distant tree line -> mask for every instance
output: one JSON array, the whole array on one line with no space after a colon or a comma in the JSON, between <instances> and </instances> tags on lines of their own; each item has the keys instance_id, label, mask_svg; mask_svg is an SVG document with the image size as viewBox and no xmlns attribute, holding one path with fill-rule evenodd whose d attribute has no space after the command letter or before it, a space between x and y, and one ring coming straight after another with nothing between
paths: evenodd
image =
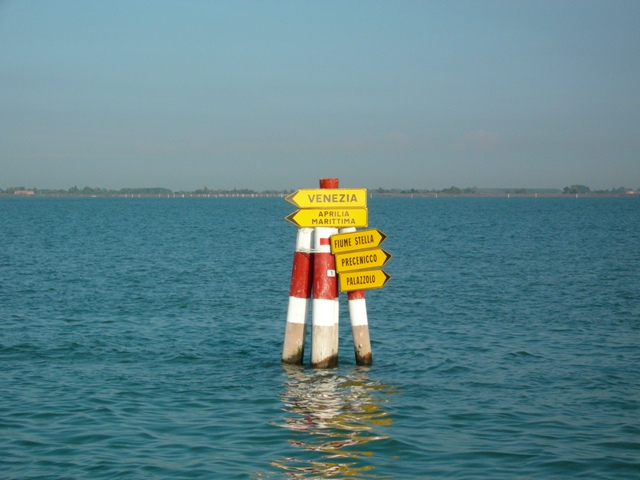
<instances>
[{"instance_id":1,"label":"distant tree line","mask_svg":"<svg viewBox=\"0 0 640 480\"><path fill-rule=\"evenodd\" d=\"M585 194L590 192L590 188L586 186L582 185L571 185L573 186L568 186L564 187L563 192L567 194Z\"/></svg>"},{"instance_id":2,"label":"distant tree line","mask_svg":"<svg viewBox=\"0 0 640 480\"><path fill-rule=\"evenodd\" d=\"M76 186L66 189L44 189L20 187L10 187L5 190L0 189L0 193L11 194L22 191L32 191L36 194L45 195L62 195L85 196L104 196L115 195L138 194L146 195L169 194L173 193L172 190L164 188L123 188L119 190L107 189L96 187L85 187L81 189Z\"/></svg>"},{"instance_id":3,"label":"distant tree line","mask_svg":"<svg viewBox=\"0 0 640 480\"><path fill-rule=\"evenodd\" d=\"M441 194L452 195L513 194L583 194L587 193L598 194L622 194L640 192L640 188L635 190L624 187L613 188L609 190L598 190L592 191L589 187L582 185L573 185L564 189L542 188L483 188L473 187L461 188L454 186L442 189L385 189L381 187L376 189L370 189L368 193L380 195L426 195Z\"/></svg>"},{"instance_id":4,"label":"distant tree line","mask_svg":"<svg viewBox=\"0 0 640 480\"><path fill-rule=\"evenodd\" d=\"M560 190L547 188L528 189L522 188L484 188L472 187L460 188L456 186L452 186L444 189L388 189L378 188L369 192L373 194L386 195L400 194L401 195L431 195L435 194L458 195L471 195L494 194L505 194L509 193L520 194L543 193L550 194L556 194L561 192Z\"/></svg>"},{"instance_id":5,"label":"distant tree line","mask_svg":"<svg viewBox=\"0 0 640 480\"><path fill-rule=\"evenodd\" d=\"M62 196L127 196L131 195L150 196L161 196L178 194L183 195L208 195L212 196L219 195L235 196L246 195L286 195L295 191L293 189L285 190L265 190L259 191L251 189L210 189L206 186L192 191L176 190L160 187L130 188L122 188L118 190L86 186L80 189L76 186L66 189L41 189L18 186L0 190L0 194L7 195L21 194L28 192L37 195ZM461 188L454 186L442 189L387 189L380 187L376 189L369 189L370 195L432 195L436 194L455 195L526 194L623 194L640 192L640 188L635 190L624 187L619 187L608 190L600 190L592 191L588 186L582 185L565 186L563 190L547 188L534 189L516 188L483 188L473 187Z\"/></svg>"},{"instance_id":6,"label":"distant tree line","mask_svg":"<svg viewBox=\"0 0 640 480\"><path fill-rule=\"evenodd\" d=\"M584 194L588 193L603 194L623 194L635 192L639 192L640 188L635 190L625 187L613 188L609 190L598 190L592 191L589 187L582 185L572 185L563 188L563 193L568 194Z\"/></svg>"},{"instance_id":7,"label":"distant tree line","mask_svg":"<svg viewBox=\"0 0 640 480\"><path fill-rule=\"evenodd\" d=\"M115 196L132 195L151 196L181 194L200 195L249 195L253 194L270 195L284 195L293 192L293 190L285 190L281 191L273 190L258 191L250 189L210 189L206 187L192 191L179 190L175 191L171 189L160 187L130 188L122 188L118 190L95 187L90 187L78 188L76 185L68 189L47 189L29 188L22 186L17 187L10 187L4 190L0 188L0 194L7 194L11 195L17 192L21 192L30 191L37 195L62 196Z\"/></svg>"}]
</instances>

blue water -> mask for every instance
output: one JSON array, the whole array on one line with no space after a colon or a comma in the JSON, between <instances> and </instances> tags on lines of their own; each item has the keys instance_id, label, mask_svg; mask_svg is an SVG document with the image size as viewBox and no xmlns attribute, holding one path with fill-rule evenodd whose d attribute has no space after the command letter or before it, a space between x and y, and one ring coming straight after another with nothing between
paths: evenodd
<instances>
[{"instance_id":1,"label":"blue water","mask_svg":"<svg viewBox=\"0 0 640 480\"><path fill-rule=\"evenodd\" d=\"M640 200L629 198L370 198L369 225L389 235L383 247L394 256L384 269L393 277L385 288L366 293L374 362L369 368L355 366L346 299L341 299L340 366L330 370L280 366L296 228L283 219L293 208L281 198L37 198L0 200L0 477L9 479L354 478L503 479L526 478L640 478Z\"/></svg>"}]
</instances>

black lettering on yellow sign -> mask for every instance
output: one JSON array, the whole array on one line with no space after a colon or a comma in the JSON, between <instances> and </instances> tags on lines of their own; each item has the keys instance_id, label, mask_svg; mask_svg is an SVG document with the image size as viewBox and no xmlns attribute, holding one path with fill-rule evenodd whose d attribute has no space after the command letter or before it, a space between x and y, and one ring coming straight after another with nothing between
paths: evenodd
<instances>
[{"instance_id":1,"label":"black lettering on yellow sign","mask_svg":"<svg viewBox=\"0 0 640 480\"><path fill-rule=\"evenodd\" d=\"M359 250L371 249L381 244L385 240L386 235L376 229L373 229L356 232L342 233L331 236L331 252L336 255L351 252L355 252ZM352 212L356 210L358 209L353 209Z\"/></svg>"},{"instance_id":2,"label":"black lettering on yellow sign","mask_svg":"<svg viewBox=\"0 0 640 480\"><path fill-rule=\"evenodd\" d=\"M351 238L346 238L344 239L337 239L335 243L336 247L341 248L350 247L352 246L351 242Z\"/></svg>"},{"instance_id":3,"label":"black lettering on yellow sign","mask_svg":"<svg viewBox=\"0 0 640 480\"><path fill-rule=\"evenodd\" d=\"M391 277L383 270L366 270L364 271L349 273L340 273L340 291L344 292L380 288L384 286Z\"/></svg>"},{"instance_id":4,"label":"black lettering on yellow sign","mask_svg":"<svg viewBox=\"0 0 640 480\"><path fill-rule=\"evenodd\" d=\"M350 218L350 214L348 210L326 210L318 212L317 218L313 218L311 222L313 226L339 226L352 225L356 224L355 219Z\"/></svg>"},{"instance_id":5,"label":"black lettering on yellow sign","mask_svg":"<svg viewBox=\"0 0 640 480\"><path fill-rule=\"evenodd\" d=\"M336 209L332 208L316 209L308 209L304 208L292 213L284 218L300 228L333 227L358 227L367 225L367 208L342 208Z\"/></svg>"},{"instance_id":6,"label":"black lettering on yellow sign","mask_svg":"<svg viewBox=\"0 0 640 480\"><path fill-rule=\"evenodd\" d=\"M311 220L311 226L314 227L329 226L327 227L336 226L347 226L356 225L356 221L354 219L346 218L318 218Z\"/></svg>"},{"instance_id":7,"label":"black lettering on yellow sign","mask_svg":"<svg viewBox=\"0 0 640 480\"><path fill-rule=\"evenodd\" d=\"M311 204L318 203L349 203L358 201L356 194L334 193L330 194L309 194L308 199Z\"/></svg>"},{"instance_id":8,"label":"black lettering on yellow sign","mask_svg":"<svg viewBox=\"0 0 640 480\"><path fill-rule=\"evenodd\" d=\"M368 269L372 267L381 266L385 265L391 257L389 253L382 249L376 249L364 250L348 253L341 253L335 254L336 264L338 272L344 272Z\"/></svg>"},{"instance_id":9,"label":"black lettering on yellow sign","mask_svg":"<svg viewBox=\"0 0 640 480\"><path fill-rule=\"evenodd\" d=\"M362 265L372 264L376 263L378 259L377 254L368 254L364 254L355 256L349 256L345 258L341 258L341 267L346 267Z\"/></svg>"},{"instance_id":10,"label":"black lettering on yellow sign","mask_svg":"<svg viewBox=\"0 0 640 480\"><path fill-rule=\"evenodd\" d=\"M346 278L346 282L347 286L365 286L371 284L376 284L376 274L364 274L356 276L350 276Z\"/></svg>"},{"instance_id":11,"label":"black lettering on yellow sign","mask_svg":"<svg viewBox=\"0 0 640 480\"><path fill-rule=\"evenodd\" d=\"M372 243L374 243L374 236L371 234L367 235L355 236L355 244L356 246L361 245L366 245Z\"/></svg>"},{"instance_id":12,"label":"black lettering on yellow sign","mask_svg":"<svg viewBox=\"0 0 640 480\"><path fill-rule=\"evenodd\" d=\"M349 217L350 215L348 210L326 210L324 211L319 211L318 213L318 217Z\"/></svg>"}]
</instances>

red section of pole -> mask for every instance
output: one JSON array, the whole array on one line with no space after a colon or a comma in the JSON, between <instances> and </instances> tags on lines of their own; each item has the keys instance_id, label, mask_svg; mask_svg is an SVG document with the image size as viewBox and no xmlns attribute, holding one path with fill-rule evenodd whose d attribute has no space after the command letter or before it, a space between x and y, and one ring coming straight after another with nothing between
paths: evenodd
<instances>
[{"instance_id":1,"label":"red section of pole","mask_svg":"<svg viewBox=\"0 0 640 480\"><path fill-rule=\"evenodd\" d=\"M359 291L353 291L347 292L348 300L353 300L364 299L365 297L365 293L364 289Z\"/></svg>"},{"instance_id":2,"label":"red section of pole","mask_svg":"<svg viewBox=\"0 0 640 480\"><path fill-rule=\"evenodd\" d=\"M312 282L313 280L313 258L310 252L306 252L296 251L294 254L294 259L292 271L292 275L289 295L292 297L301 298L310 298Z\"/></svg>"},{"instance_id":3,"label":"red section of pole","mask_svg":"<svg viewBox=\"0 0 640 480\"><path fill-rule=\"evenodd\" d=\"M303 362L306 328L313 278L313 257L311 253L312 229L302 228L298 230L292 270L286 328L282 356L282 361L288 364L301 365Z\"/></svg>"},{"instance_id":4,"label":"red section of pole","mask_svg":"<svg viewBox=\"0 0 640 480\"><path fill-rule=\"evenodd\" d=\"M330 236L338 232L336 228L315 228L314 233L313 247L314 255L314 274L313 281L312 336L311 365L315 367L324 368L337 366L338 360L338 338L337 334L338 320L338 287L335 269L335 258L331 252L330 241ZM338 188L339 182L337 178L320 179L320 188L325 189L332 188Z\"/></svg>"},{"instance_id":5,"label":"red section of pole","mask_svg":"<svg viewBox=\"0 0 640 480\"><path fill-rule=\"evenodd\" d=\"M319 184L321 189L334 189L339 188L339 179L337 178L323 178L325 179L320 179Z\"/></svg>"}]
</instances>

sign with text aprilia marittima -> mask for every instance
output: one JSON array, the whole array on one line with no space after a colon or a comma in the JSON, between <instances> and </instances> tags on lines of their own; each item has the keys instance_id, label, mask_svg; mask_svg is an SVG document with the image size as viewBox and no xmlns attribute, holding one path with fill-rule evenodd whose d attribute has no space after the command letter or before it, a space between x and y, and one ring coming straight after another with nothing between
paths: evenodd
<instances>
[{"instance_id":1,"label":"sign with text aprilia marittima","mask_svg":"<svg viewBox=\"0 0 640 480\"><path fill-rule=\"evenodd\" d=\"M336 228L357 227L366 227L368 224L368 212L366 208L336 208L324 209L310 208L298 210L285 217L286 220L301 228L332 227Z\"/></svg>"}]
</instances>

